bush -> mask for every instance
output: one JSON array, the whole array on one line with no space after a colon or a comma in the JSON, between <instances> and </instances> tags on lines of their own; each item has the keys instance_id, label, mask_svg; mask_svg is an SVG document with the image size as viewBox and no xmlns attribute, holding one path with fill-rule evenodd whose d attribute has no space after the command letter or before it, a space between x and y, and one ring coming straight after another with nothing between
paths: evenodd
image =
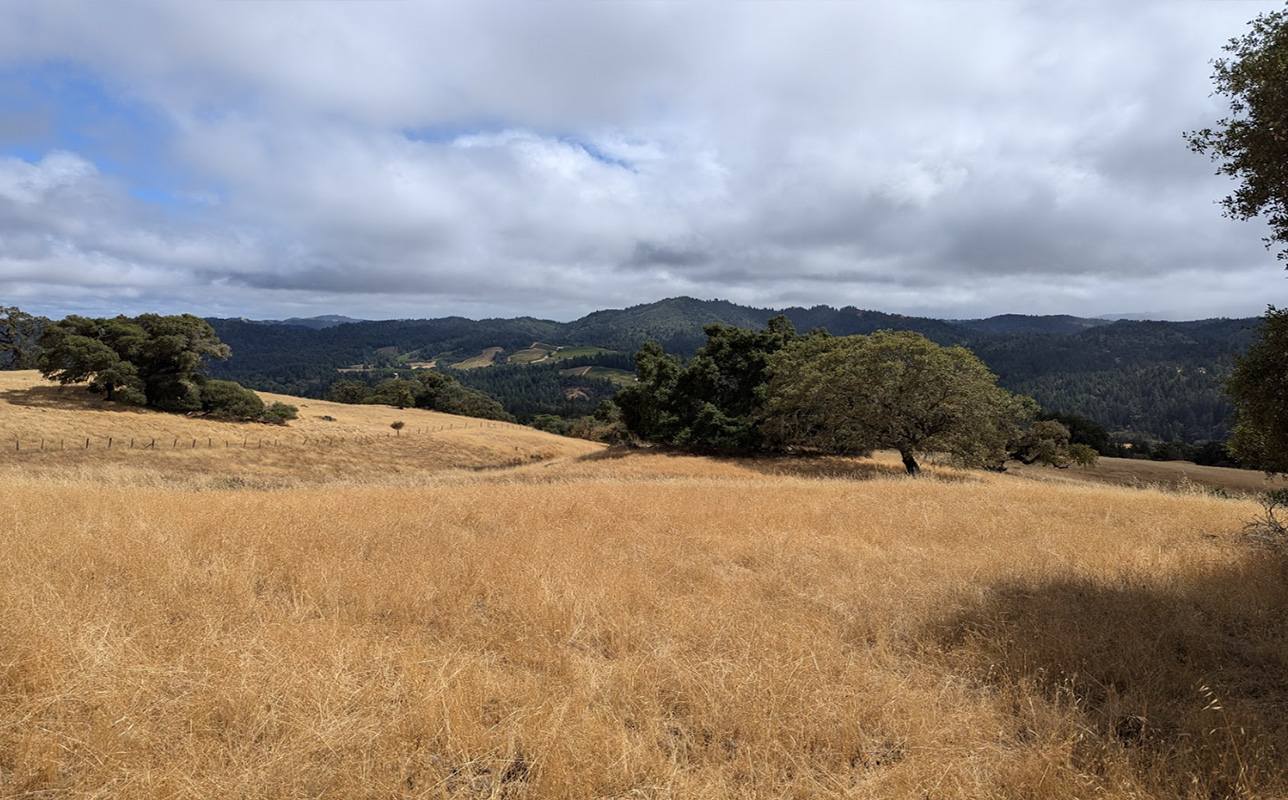
<instances>
[{"instance_id":1,"label":"bush","mask_svg":"<svg viewBox=\"0 0 1288 800\"><path fill-rule=\"evenodd\" d=\"M1277 547L1288 545L1288 518L1280 519L1279 514L1288 515L1288 489L1275 489L1263 493L1260 499L1264 513L1245 525L1245 530L1251 535Z\"/></svg>"},{"instance_id":2,"label":"bush","mask_svg":"<svg viewBox=\"0 0 1288 800\"><path fill-rule=\"evenodd\" d=\"M201 409L207 415L216 419L260 422L270 424L283 424L298 417L298 408L278 401L266 407L259 395L232 381L208 380L202 384L200 392Z\"/></svg>"},{"instance_id":3,"label":"bush","mask_svg":"<svg viewBox=\"0 0 1288 800\"><path fill-rule=\"evenodd\" d=\"M1080 443L1074 443L1069 446L1069 456L1073 463L1083 467L1088 467L1095 466L1100 456L1099 452L1094 448L1086 444Z\"/></svg>"},{"instance_id":4,"label":"bush","mask_svg":"<svg viewBox=\"0 0 1288 800\"><path fill-rule=\"evenodd\" d=\"M260 418L264 423L283 425L289 420L293 420L298 418L298 411L297 407L280 402L275 402L266 409L264 414Z\"/></svg>"},{"instance_id":5,"label":"bush","mask_svg":"<svg viewBox=\"0 0 1288 800\"><path fill-rule=\"evenodd\" d=\"M545 432L566 436L571 432L575 422L553 414L538 414L533 418L529 424L532 427Z\"/></svg>"},{"instance_id":6,"label":"bush","mask_svg":"<svg viewBox=\"0 0 1288 800\"><path fill-rule=\"evenodd\" d=\"M256 393L232 381L207 380L201 388L201 407L209 416L220 419L243 420L258 420L267 413L264 403Z\"/></svg>"}]
</instances>

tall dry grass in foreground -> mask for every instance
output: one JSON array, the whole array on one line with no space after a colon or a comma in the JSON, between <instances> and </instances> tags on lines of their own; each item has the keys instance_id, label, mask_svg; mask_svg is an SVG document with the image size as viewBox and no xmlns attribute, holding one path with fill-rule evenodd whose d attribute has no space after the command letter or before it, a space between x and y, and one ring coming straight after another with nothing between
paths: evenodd
<instances>
[{"instance_id":1,"label":"tall dry grass in foreground","mask_svg":"<svg viewBox=\"0 0 1288 800\"><path fill-rule=\"evenodd\" d=\"M911 481L866 464L834 477L792 477L806 462L719 462L645 455L584 460L445 479L437 486L178 491L148 483L111 489L94 481L0 485L0 797L873 798L1278 797L1288 795L1281 754L1288 751L1284 564L1271 552L1246 547L1236 532L1256 507L1248 502L967 474Z\"/></svg>"}]
</instances>

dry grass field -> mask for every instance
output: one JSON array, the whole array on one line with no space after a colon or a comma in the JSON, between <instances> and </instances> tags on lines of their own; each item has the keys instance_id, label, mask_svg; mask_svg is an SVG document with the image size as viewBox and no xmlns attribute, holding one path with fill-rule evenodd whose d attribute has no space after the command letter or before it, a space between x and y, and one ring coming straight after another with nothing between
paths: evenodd
<instances>
[{"instance_id":1,"label":"dry grass field","mask_svg":"<svg viewBox=\"0 0 1288 800\"><path fill-rule=\"evenodd\" d=\"M1282 475L1270 479L1263 473L1255 471L1197 465L1186 461L1159 462L1146 460L1101 457L1093 468L1071 467L1064 470L1056 470L1039 466L1024 466L1012 461L1008 466L1008 472L1047 481L1075 481L1148 488L1183 490L1199 487L1229 494L1256 494L1267 490L1288 487L1288 482Z\"/></svg>"},{"instance_id":2,"label":"dry grass field","mask_svg":"<svg viewBox=\"0 0 1288 800\"><path fill-rule=\"evenodd\" d=\"M0 478L8 474L17 480L63 480L77 476L127 483L151 482L188 488L278 488L327 483L415 482L449 471L486 470L597 452L601 445L551 435L526 427L419 410L370 405L349 405L260 393L266 403L282 401L299 407L299 418L285 427L211 421L106 403L80 386L63 387L42 381L35 371L0 371ZM406 426L397 433L389 425L402 420Z\"/></svg>"},{"instance_id":3,"label":"dry grass field","mask_svg":"<svg viewBox=\"0 0 1288 800\"><path fill-rule=\"evenodd\" d=\"M301 401L301 419L285 429L253 427L284 441L269 447L7 452L0 471L0 798L400 798L1199 798L1288 796L1288 573L1281 553L1247 544L1240 527L1259 507L1239 498L935 469L918 481L900 476L897 460L722 460L615 451L508 427L435 430L447 416ZM85 400L1 374L0 436L149 435L216 439L233 426L139 412L74 408ZM337 431L374 440L361 447L285 442ZM407 421L402 437L379 439L394 418Z\"/></svg>"}]
</instances>

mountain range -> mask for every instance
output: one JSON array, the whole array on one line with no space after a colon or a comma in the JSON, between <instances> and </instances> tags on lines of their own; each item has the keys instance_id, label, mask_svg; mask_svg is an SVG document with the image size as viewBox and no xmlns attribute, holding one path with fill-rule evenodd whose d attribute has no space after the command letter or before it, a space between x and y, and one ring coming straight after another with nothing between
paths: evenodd
<instances>
[{"instance_id":1,"label":"mountain range","mask_svg":"<svg viewBox=\"0 0 1288 800\"><path fill-rule=\"evenodd\" d=\"M883 329L916 331L943 345L969 346L999 377L1001 385L1033 397L1047 410L1082 414L1117 432L1168 441L1192 442L1224 438L1228 434L1230 406L1220 391L1234 360L1250 343L1258 318L1173 322L1091 319L1065 315L1047 316L1009 314L974 320L941 320L846 307L753 308L724 301L679 297L623 309L601 310L567 323L529 317L475 320L458 317L414 320L356 321L340 316L260 322L241 319L210 319L221 339L232 347L234 358L212 368L212 375L234 379L254 388L317 397L343 376L337 369L366 366L394 368L433 362L443 368L500 347L489 368L454 371L462 382L491 394L522 418L537 413L581 414L616 388L589 375L568 375L570 363L544 359L507 364L511 356L539 344L550 349L579 347L576 366L630 367L630 355L650 339L677 355L690 356L706 341L701 327L716 322L744 328L761 328L773 315L786 315L800 332L822 327L837 335L864 334Z\"/></svg>"}]
</instances>

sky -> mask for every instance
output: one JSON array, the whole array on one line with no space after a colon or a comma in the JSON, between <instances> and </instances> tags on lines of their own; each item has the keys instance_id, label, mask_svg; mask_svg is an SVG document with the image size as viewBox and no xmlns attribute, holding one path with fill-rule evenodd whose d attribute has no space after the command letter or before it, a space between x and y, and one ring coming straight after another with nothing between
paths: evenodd
<instances>
[{"instance_id":1,"label":"sky","mask_svg":"<svg viewBox=\"0 0 1288 800\"><path fill-rule=\"evenodd\" d=\"M337 314L366 319L531 316L561 320L681 295L773 308L826 304L942 318L971 318L1003 313L1148 316L1164 319L1254 316L1288 301L1288 273L1264 245L1265 223L1223 218L1218 201L1236 186L1186 146L1182 133L1211 125L1228 112L1225 99L1212 95L1211 62L1253 17L1282 6L1253 0L1015 1L969 0L510 0L8 0L0 10L0 303L47 316L175 313L267 319Z\"/></svg>"}]
</instances>

